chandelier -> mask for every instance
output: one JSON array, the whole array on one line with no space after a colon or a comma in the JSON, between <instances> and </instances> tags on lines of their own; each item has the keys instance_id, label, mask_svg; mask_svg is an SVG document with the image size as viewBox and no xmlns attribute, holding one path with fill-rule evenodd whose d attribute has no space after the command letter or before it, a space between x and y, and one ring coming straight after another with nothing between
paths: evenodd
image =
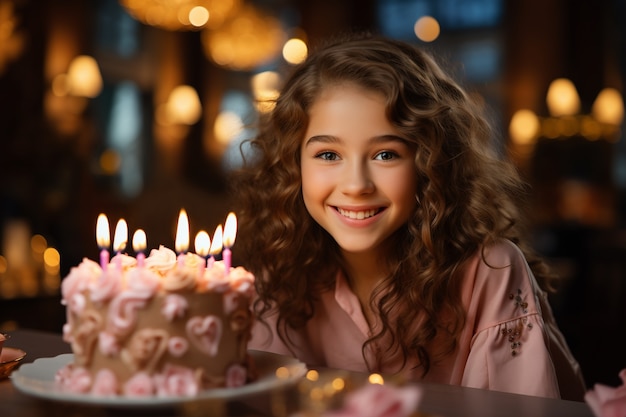
<instances>
[{"instance_id":1,"label":"chandelier","mask_svg":"<svg viewBox=\"0 0 626 417\"><path fill-rule=\"evenodd\" d=\"M215 28L219 26L233 13L241 6L241 0L120 0L120 4L127 10L129 14L139 21L147 25L174 31L184 31L199 30L203 28Z\"/></svg>"}]
</instances>

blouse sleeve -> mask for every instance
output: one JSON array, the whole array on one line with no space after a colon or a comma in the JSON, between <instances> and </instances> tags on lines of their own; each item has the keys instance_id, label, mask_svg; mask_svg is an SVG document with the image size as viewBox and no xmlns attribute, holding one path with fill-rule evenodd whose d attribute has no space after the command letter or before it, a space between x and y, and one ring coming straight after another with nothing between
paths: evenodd
<instances>
[{"instance_id":1,"label":"blouse sleeve","mask_svg":"<svg viewBox=\"0 0 626 417\"><path fill-rule=\"evenodd\" d=\"M468 356L462 378L462 385L473 387L547 397L561 398L558 373L565 371L579 379L573 381L584 391L579 370L572 367L577 365L566 346L562 344L563 338L553 320L549 306L542 305L546 295L539 287L521 251L510 241L495 246L485 251L485 259L481 257L466 277L471 285L465 288L464 296L469 298L468 325L473 326ZM565 370L561 366L562 361L557 359L564 355L569 358L572 369Z\"/></svg>"},{"instance_id":2,"label":"blouse sleeve","mask_svg":"<svg viewBox=\"0 0 626 417\"><path fill-rule=\"evenodd\" d=\"M473 340L466 366L462 385L472 387L546 397L560 398L559 388L550 356L544 340L543 329L543 321L538 313L501 323L485 329L476 334Z\"/></svg>"}]
</instances>

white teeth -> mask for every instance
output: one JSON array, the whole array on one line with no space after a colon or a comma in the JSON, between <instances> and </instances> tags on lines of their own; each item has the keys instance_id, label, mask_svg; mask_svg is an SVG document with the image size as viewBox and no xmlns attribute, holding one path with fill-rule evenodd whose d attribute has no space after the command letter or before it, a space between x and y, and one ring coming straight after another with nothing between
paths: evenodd
<instances>
[{"instance_id":1,"label":"white teeth","mask_svg":"<svg viewBox=\"0 0 626 417\"><path fill-rule=\"evenodd\" d=\"M377 212L377 210L373 209L362 211L355 211L345 210L341 208L338 208L339 213L342 215L351 219L356 219L360 220L374 216Z\"/></svg>"}]
</instances>

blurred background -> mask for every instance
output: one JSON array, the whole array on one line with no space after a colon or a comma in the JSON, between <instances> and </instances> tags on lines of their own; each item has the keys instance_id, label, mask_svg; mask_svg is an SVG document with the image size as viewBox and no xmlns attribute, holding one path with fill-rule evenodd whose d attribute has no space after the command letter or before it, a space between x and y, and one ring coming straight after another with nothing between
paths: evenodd
<instances>
[{"instance_id":1,"label":"blurred background","mask_svg":"<svg viewBox=\"0 0 626 417\"><path fill-rule=\"evenodd\" d=\"M239 143L254 134L254 120L269 107L263 100L276 97L283 73L325 38L345 31L367 30L418 44L433 52L454 76L483 102L494 128L493 144L504 157L512 158L533 189L529 203L534 245L560 274L559 291L551 296L554 312L589 385L598 382L617 385L617 372L626 366L626 228L626 145L623 132L623 82L626 71L626 3L622 0L571 1L557 0L0 0L0 331L23 327L60 332L65 319L58 291L63 276L84 257L98 259L95 229L97 214L106 213L112 224L123 216L131 229L144 228L148 237L148 250L162 244L173 248L178 210L187 209L191 230L211 230L224 220L230 204L224 181L240 161Z\"/></svg>"}]
</instances>

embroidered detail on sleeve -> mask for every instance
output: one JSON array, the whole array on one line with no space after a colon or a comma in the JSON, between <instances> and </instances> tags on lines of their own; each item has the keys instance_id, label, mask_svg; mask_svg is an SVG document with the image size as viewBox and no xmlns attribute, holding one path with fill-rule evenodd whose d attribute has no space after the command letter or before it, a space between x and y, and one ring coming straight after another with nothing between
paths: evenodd
<instances>
[{"instance_id":1,"label":"embroidered detail on sleeve","mask_svg":"<svg viewBox=\"0 0 626 417\"><path fill-rule=\"evenodd\" d=\"M513 300L515 303L517 307L521 308L524 314L528 312L527 308L528 306L528 302L524 301L522 297L522 293L521 289L518 289L516 294L510 293L509 295L509 299Z\"/></svg>"},{"instance_id":2,"label":"embroidered detail on sleeve","mask_svg":"<svg viewBox=\"0 0 626 417\"><path fill-rule=\"evenodd\" d=\"M522 344L521 339L524 329L530 331L533 327L532 323L528 322L528 318L526 317L515 321L508 324L504 324L504 326L501 330L501 334L505 337L507 337L509 344L510 342L511 355L515 357L520 354Z\"/></svg>"}]
</instances>

